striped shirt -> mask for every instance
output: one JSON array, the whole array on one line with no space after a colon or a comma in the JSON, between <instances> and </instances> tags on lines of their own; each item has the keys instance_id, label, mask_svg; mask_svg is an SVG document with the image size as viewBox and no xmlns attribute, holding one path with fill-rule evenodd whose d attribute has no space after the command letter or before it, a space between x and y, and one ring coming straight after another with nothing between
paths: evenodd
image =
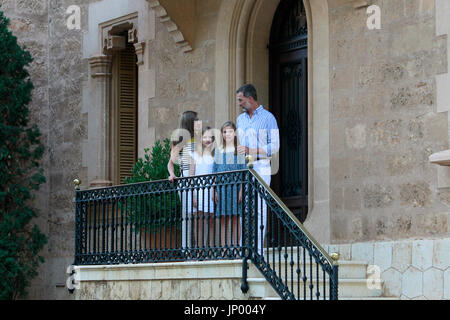
<instances>
[{"instance_id":1,"label":"striped shirt","mask_svg":"<svg viewBox=\"0 0 450 320\"><path fill-rule=\"evenodd\" d=\"M195 144L192 139L190 142L186 144L180 152L178 158L182 177L186 177L190 175L190 164L191 164L193 160L191 156L191 155L195 149Z\"/></svg>"},{"instance_id":2,"label":"striped shirt","mask_svg":"<svg viewBox=\"0 0 450 320\"><path fill-rule=\"evenodd\" d=\"M247 112L240 115L237 120L237 130L240 144L251 149L261 148L265 151L267 155L253 155L259 158L266 158L271 156L279 151L280 145L279 129L275 118L272 113L264 109L261 104L253 113L251 119Z\"/></svg>"}]
</instances>

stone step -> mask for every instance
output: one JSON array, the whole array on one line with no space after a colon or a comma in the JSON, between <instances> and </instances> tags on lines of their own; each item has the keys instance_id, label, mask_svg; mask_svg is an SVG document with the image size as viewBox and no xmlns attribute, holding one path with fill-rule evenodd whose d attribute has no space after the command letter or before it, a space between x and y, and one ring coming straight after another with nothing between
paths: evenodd
<instances>
[{"instance_id":1,"label":"stone step","mask_svg":"<svg viewBox=\"0 0 450 320\"><path fill-rule=\"evenodd\" d=\"M339 264L338 275L339 279L365 279L367 274L367 263L362 261L340 261ZM283 278L286 270L285 266L287 263L288 276L291 272L290 261L281 261L281 274ZM255 277L262 276L255 266L250 262L249 277ZM302 274L305 269L307 277L310 272L310 264L308 260L304 268L302 263L300 266L300 273ZM273 261L270 261L271 267L275 267L275 271L279 272L280 267L277 261L273 265ZM315 277L316 268L316 264L317 263L313 262L313 274ZM295 263L292 270L294 272L294 276L296 276L296 270L298 266ZM319 266L319 273L322 277L322 272Z\"/></svg>"},{"instance_id":2,"label":"stone step","mask_svg":"<svg viewBox=\"0 0 450 320\"><path fill-rule=\"evenodd\" d=\"M377 300L384 301L391 301L400 300L400 298L396 297L339 297L338 301L339 300L356 300L356 301L360 300L364 300L377 301ZM283 300L279 297L267 297L262 300L277 301Z\"/></svg>"},{"instance_id":3,"label":"stone step","mask_svg":"<svg viewBox=\"0 0 450 320\"><path fill-rule=\"evenodd\" d=\"M339 279L339 296L353 298L380 297L382 296L382 286L378 289L369 289L365 279ZM249 288L249 293L251 297L265 299L263 298L278 297L278 295L268 282L263 278L248 278ZM306 293L307 300L311 298L311 292L309 289L309 280L306 283L307 288ZM301 280L300 289L300 295L302 298L304 293L303 284ZM323 288L323 280L319 280L318 286L319 284L321 295ZM313 280L314 289L313 287L313 297L315 300L315 288L318 284ZM328 290L329 286L329 283L327 280L325 283L327 297L329 294ZM294 280L294 294L297 294L297 281ZM289 287L292 284L288 283Z\"/></svg>"}]
</instances>

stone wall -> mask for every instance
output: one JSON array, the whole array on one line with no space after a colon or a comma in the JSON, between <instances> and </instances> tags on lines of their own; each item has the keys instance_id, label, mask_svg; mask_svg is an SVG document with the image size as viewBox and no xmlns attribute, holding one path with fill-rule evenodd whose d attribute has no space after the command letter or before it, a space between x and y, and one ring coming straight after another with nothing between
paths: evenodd
<instances>
[{"instance_id":1,"label":"stone wall","mask_svg":"<svg viewBox=\"0 0 450 320\"><path fill-rule=\"evenodd\" d=\"M41 267L30 289L30 299L72 299L66 288L66 268L73 262L74 246L74 191L73 179L80 178L84 187L89 185L88 166L95 167L86 155L94 150L86 150L85 145L89 138L88 131L89 125L89 110L94 107L91 100L88 57L82 56L86 52L99 52L100 48L85 48L90 44L83 38L89 31L89 5L100 0L0 0L1 9L11 20L11 30L32 54L34 60L29 69L34 86L33 100L30 106L32 119L38 124L43 134L42 141L47 148L42 163L47 181L36 195L35 205L39 211L38 224L49 240L42 253L46 261ZM188 110L198 111L201 118L205 120L205 125L214 125L214 56L215 48L214 33L219 1L200 2L200 6L195 6L196 14L199 19L197 24L194 50L184 54L177 46L166 25L156 18L156 36L148 45L148 61L156 72L156 95L148 99L148 131L152 132L146 136L155 138L140 142L140 148L151 147L156 139L165 139L177 127L181 112ZM70 5L78 5L81 10L81 30L69 30L66 23L69 15L65 12ZM139 91L146 91L150 79L143 79Z\"/></svg>"},{"instance_id":2,"label":"stone wall","mask_svg":"<svg viewBox=\"0 0 450 320\"><path fill-rule=\"evenodd\" d=\"M134 265L94 266L80 266L77 272L77 288L74 293L76 300L212 300L244 300L249 299L249 293L243 294L241 290L242 272L242 261L235 260L231 261L198 262L142 264Z\"/></svg>"},{"instance_id":3,"label":"stone wall","mask_svg":"<svg viewBox=\"0 0 450 320\"><path fill-rule=\"evenodd\" d=\"M349 1L330 1L330 18L330 159L318 159L330 162L331 241L335 243L358 242L380 240L379 246L387 241L406 238L449 238L450 190L438 188L437 167L428 163L428 155L448 148L448 114L436 110L436 76L448 72L448 35L436 35L435 0L373 0L381 8L382 30L368 30L366 26L367 15L364 8L355 10ZM11 30L34 56L30 71L34 86L31 114L43 133L42 140L47 148L43 161L47 181L36 195L35 203L41 214L36 220L50 239L43 252L46 260L32 286L29 298L72 299L65 286L66 268L73 260L73 178L79 178L88 186L88 164L83 157L83 142L88 140L88 121L89 95L82 92L89 82L89 64L84 54L83 36L89 31L89 5L100 0L0 0L1 9L11 20ZM182 52L164 23L156 19L154 39L147 43L146 58L155 74L155 94L142 104L148 107L148 134L145 141L140 141L140 148L150 147L156 139L165 139L178 125L179 116L186 110L198 111L205 125L214 126L215 120L216 38L217 22L221 0L197 0L195 4L195 25L190 36L192 51ZM81 7L81 30L68 30L66 26L66 8L74 4ZM422 277L439 277L440 272L433 270ZM396 271L415 275L415 269L408 268ZM142 81L139 91L147 91L147 81ZM312 142L317 148L317 134ZM314 130L320 131L323 126L317 125ZM432 240L435 249L437 240Z\"/></svg>"},{"instance_id":4,"label":"stone wall","mask_svg":"<svg viewBox=\"0 0 450 320\"><path fill-rule=\"evenodd\" d=\"M27 0L1 0L1 9L11 21L10 29L13 33L32 55L34 60L29 69L34 88L33 99L30 105L32 121L38 124L43 134L42 141L46 148L42 164L47 181L36 194L35 206L39 211L39 216L36 220L41 229L48 237L48 243L41 253L47 261L41 266L30 290L30 298L68 298L65 282L65 269L73 260L73 178L82 174L80 145L82 137L86 135L86 125L81 116L81 83L87 76L87 66L82 59L82 30L68 30L66 24L66 8L74 4L79 5L83 13L81 27L85 25L88 0L65 1Z\"/></svg>"},{"instance_id":5,"label":"stone wall","mask_svg":"<svg viewBox=\"0 0 450 320\"><path fill-rule=\"evenodd\" d=\"M199 118L204 121L203 126L214 126L214 108L215 32L219 1L197 1L196 12L196 26L195 41L191 45L194 50L184 53L178 48L164 25L158 22L156 26L156 38L149 43L150 64L155 66L156 74L156 94L149 102L149 128L155 132L155 140L169 137L173 130L178 127L181 114L185 111L191 110L199 113Z\"/></svg>"},{"instance_id":6,"label":"stone wall","mask_svg":"<svg viewBox=\"0 0 450 320\"><path fill-rule=\"evenodd\" d=\"M447 191L437 188L437 166L430 164L427 157L435 152L448 149L448 121L446 113L436 113L436 74L447 73L447 36L435 36L435 8L433 0L377 0L372 2L381 8L381 30L369 30L366 25L367 17L366 8L354 9L352 3L330 8L331 58L330 172L332 241L339 242L397 239L415 237L437 237L449 234L449 212Z\"/></svg>"},{"instance_id":7,"label":"stone wall","mask_svg":"<svg viewBox=\"0 0 450 320\"><path fill-rule=\"evenodd\" d=\"M433 300L450 299L450 237L441 239L427 239L367 242L358 242L350 244L332 245L324 245L328 252L339 252L342 260L362 261L369 264L368 273L368 282L373 283L372 279L381 279L383 283L383 297L396 297L407 300L412 299L428 299Z\"/></svg>"}]
</instances>

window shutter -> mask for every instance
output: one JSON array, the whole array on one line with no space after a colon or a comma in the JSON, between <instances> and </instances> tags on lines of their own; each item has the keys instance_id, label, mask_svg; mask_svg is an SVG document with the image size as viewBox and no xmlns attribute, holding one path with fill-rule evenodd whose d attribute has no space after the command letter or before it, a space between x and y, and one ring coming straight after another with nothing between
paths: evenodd
<instances>
[{"instance_id":1,"label":"window shutter","mask_svg":"<svg viewBox=\"0 0 450 320\"><path fill-rule=\"evenodd\" d=\"M134 49L133 44L127 43L126 49L119 52L118 67L118 148L118 169L120 184L127 177L131 176L133 167L137 160L137 76L136 55Z\"/></svg>"}]
</instances>

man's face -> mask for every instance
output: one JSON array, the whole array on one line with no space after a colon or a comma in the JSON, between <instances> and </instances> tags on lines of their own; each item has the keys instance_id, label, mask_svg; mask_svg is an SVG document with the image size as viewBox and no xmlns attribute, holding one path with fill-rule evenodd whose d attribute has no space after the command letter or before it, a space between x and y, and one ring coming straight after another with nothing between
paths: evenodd
<instances>
[{"instance_id":1,"label":"man's face","mask_svg":"<svg viewBox=\"0 0 450 320\"><path fill-rule=\"evenodd\" d=\"M245 97L242 92L240 92L237 94L237 98L238 106L240 107L246 112L248 113L251 109L251 104L250 97Z\"/></svg>"}]
</instances>

